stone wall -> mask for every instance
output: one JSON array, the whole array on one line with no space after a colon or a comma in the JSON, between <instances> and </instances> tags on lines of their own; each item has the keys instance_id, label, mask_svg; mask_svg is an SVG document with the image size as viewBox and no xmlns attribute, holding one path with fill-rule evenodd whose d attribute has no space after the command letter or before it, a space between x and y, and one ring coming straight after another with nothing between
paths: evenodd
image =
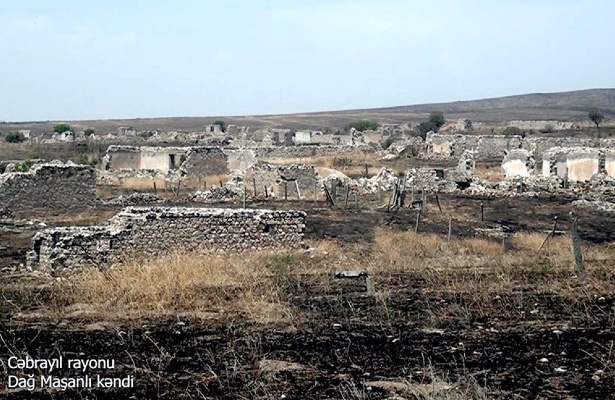
<instances>
[{"instance_id":1,"label":"stone wall","mask_svg":"<svg viewBox=\"0 0 615 400\"><path fill-rule=\"evenodd\" d=\"M94 206L96 201L96 176L94 168L86 165L56 163L46 163L33 165L28 172L15 172L0 174L0 205L18 213L27 211L44 210L82 210Z\"/></svg>"},{"instance_id":2,"label":"stone wall","mask_svg":"<svg viewBox=\"0 0 615 400\"><path fill-rule=\"evenodd\" d=\"M445 158L455 158L460 156L466 151L475 151L475 159L485 159L502 158L509 151L522 147L522 139L520 136L486 135L482 136L476 135L464 135L458 134L454 135L440 134L429 134L426 140L428 152L428 156L433 155Z\"/></svg>"},{"instance_id":3,"label":"stone wall","mask_svg":"<svg viewBox=\"0 0 615 400\"><path fill-rule=\"evenodd\" d=\"M301 164L284 165L279 166L261 162L246 171L245 179L248 190L253 193L255 188L258 197L264 197L266 192L268 197L272 197L280 199L312 199L320 197L322 191L320 182L320 178L317 173L315 167Z\"/></svg>"},{"instance_id":4,"label":"stone wall","mask_svg":"<svg viewBox=\"0 0 615 400\"><path fill-rule=\"evenodd\" d=\"M34 268L43 268L57 271L66 268L78 268L88 266L107 266L134 258L148 258L167 255L176 252L193 252L197 253L252 250L279 247L297 248L302 245L305 226L305 213L300 211L280 211L257 209L229 209L162 207L128 207L101 226L56 228L43 230L34 236L32 250L28 255L28 264Z\"/></svg>"},{"instance_id":5,"label":"stone wall","mask_svg":"<svg viewBox=\"0 0 615 400\"><path fill-rule=\"evenodd\" d=\"M528 150L522 149L515 149L507 153L502 162L502 168L506 178L517 177L528 177L534 173L535 163L533 156Z\"/></svg>"},{"instance_id":6,"label":"stone wall","mask_svg":"<svg viewBox=\"0 0 615 400\"><path fill-rule=\"evenodd\" d=\"M611 156L611 151L596 148L584 147L576 147L568 148L556 147L549 150L543 154L542 169L543 177L556 176L562 179L572 182L586 182L591 180L593 176L602 173L614 179L614 176L610 173L615 172L615 168L610 167L606 169L607 161Z\"/></svg>"},{"instance_id":7,"label":"stone wall","mask_svg":"<svg viewBox=\"0 0 615 400\"><path fill-rule=\"evenodd\" d=\"M339 146L335 145L329 146L288 146L270 147L254 148L255 155L260 160L283 158L314 157L321 156L340 156L352 154L371 153L375 152L376 148L368 145L356 146Z\"/></svg>"}]
</instances>

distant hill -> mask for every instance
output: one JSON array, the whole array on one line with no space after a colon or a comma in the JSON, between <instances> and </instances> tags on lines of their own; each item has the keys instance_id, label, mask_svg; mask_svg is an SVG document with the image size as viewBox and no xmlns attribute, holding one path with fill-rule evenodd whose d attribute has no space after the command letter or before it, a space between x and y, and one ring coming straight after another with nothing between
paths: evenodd
<instances>
[{"instance_id":1,"label":"distant hill","mask_svg":"<svg viewBox=\"0 0 615 400\"><path fill-rule=\"evenodd\" d=\"M615 118L615 89L589 89L585 90L553 93L537 93L476 100L403 106L358 110L353 110L277 115L219 117L190 117L150 118L115 120L71 121L64 121L81 128L92 127L99 132L115 131L119 126L132 126L139 130L151 129L166 130L198 130L217 119L223 119L229 124L245 125L254 128L268 127L311 128L342 127L353 121L360 119L372 119L382 123L418 122L425 119L429 112L442 111L448 119L468 118L474 121L493 122L503 122L513 120L554 120L575 121L586 120L588 110L595 107L601 109L611 120ZM15 129L30 129L35 132L49 131L56 122L32 122L0 124L0 131Z\"/></svg>"}]
</instances>

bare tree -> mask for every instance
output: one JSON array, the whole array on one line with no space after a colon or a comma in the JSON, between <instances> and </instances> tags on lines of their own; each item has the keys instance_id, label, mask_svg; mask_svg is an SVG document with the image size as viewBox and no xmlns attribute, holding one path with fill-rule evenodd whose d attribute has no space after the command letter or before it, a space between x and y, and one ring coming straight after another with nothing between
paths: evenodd
<instances>
[{"instance_id":1,"label":"bare tree","mask_svg":"<svg viewBox=\"0 0 615 400\"><path fill-rule=\"evenodd\" d=\"M591 109L588 113L588 118L595 124L598 129L600 125L603 121L604 121L605 117L603 113L600 110L596 109Z\"/></svg>"}]
</instances>

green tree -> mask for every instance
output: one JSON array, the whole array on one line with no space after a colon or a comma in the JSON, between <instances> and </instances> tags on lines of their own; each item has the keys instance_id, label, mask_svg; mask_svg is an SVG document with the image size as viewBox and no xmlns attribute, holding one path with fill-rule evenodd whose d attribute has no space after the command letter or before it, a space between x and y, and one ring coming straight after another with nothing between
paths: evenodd
<instances>
[{"instance_id":1,"label":"green tree","mask_svg":"<svg viewBox=\"0 0 615 400\"><path fill-rule=\"evenodd\" d=\"M359 132L363 132L367 130L376 130L379 126L377 122L369 120L363 120L351 123L347 126L347 130L351 130L349 129L354 128Z\"/></svg>"},{"instance_id":2,"label":"green tree","mask_svg":"<svg viewBox=\"0 0 615 400\"><path fill-rule=\"evenodd\" d=\"M428 122L430 122L436 128L434 132L436 132L445 124L445 120L444 116L442 112L432 112L430 114Z\"/></svg>"},{"instance_id":3,"label":"green tree","mask_svg":"<svg viewBox=\"0 0 615 400\"><path fill-rule=\"evenodd\" d=\"M521 136L523 132L522 131L520 128L512 126L508 126L510 127L506 127L503 132L503 135L508 136Z\"/></svg>"},{"instance_id":4,"label":"green tree","mask_svg":"<svg viewBox=\"0 0 615 400\"><path fill-rule=\"evenodd\" d=\"M9 132L5 137L5 141L9 143L20 143L25 141L25 137L22 133L18 132Z\"/></svg>"},{"instance_id":5,"label":"green tree","mask_svg":"<svg viewBox=\"0 0 615 400\"><path fill-rule=\"evenodd\" d=\"M87 128L84 130L84 134L86 137L91 136L95 134L95 129L91 128Z\"/></svg>"},{"instance_id":6,"label":"green tree","mask_svg":"<svg viewBox=\"0 0 615 400\"><path fill-rule=\"evenodd\" d=\"M597 128L599 128L601 123L604 121L605 117L603 113L599 110L594 108L595 109L591 109L588 113L588 118L595 124Z\"/></svg>"},{"instance_id":7,"label":"green tree","mask_svg":"<svg viewBox=\"0 0 615 400\"><path fill-rule=\"evenodd\" d=\"M222 132L226 132L226 122L223 120L216 120L212 123L215 125L219 125Z\"/></svg>"},{"instance_id":8,"label":"green tree","mask_svg":"<svg viewBox=\"0 0 615 400\"><path fill-rule=\"evenodd\" d=\"M53 131L60 134L63 133L70 131L72 131L71 125L65 124L64 123L62 124L55 125Z\"/></svg>"}]
</instances>

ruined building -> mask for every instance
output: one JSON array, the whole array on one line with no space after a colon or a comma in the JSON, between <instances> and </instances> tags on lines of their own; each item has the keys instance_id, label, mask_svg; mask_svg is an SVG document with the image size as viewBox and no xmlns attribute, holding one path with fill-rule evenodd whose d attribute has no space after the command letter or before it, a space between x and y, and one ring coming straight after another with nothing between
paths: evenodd
<instances>
[{"instance_id":1,"label":"ruined building","mask_svg":"<svg viewBox=\"0 0 615 400\"><path fill-rule=\"evenodd\" d=\"M86 165L78 165L70 163L53 162L33 165L27 172L9 172L0 174L0 204L4 207L17 213L21 211L46 210L80 210L95 206L96 199L96 175L93 167Z\"/></svg>"},{"instance_id":2,"label":"ruined building","mask_svg":"<svg viewBox=\"0 0 615 400\"><path fill-rule=\"evenodd\" d=\"M252 250L279 247L298 247L302 245L305 226L305 213L300 211L284 211L245 209L226 209L167 207L156 208L140 207L127 207L104 225L85 227L69 227L46 229L34 235L32 251L28 255L28 263L31 267L58 270L91 266L108 266L132 258L147 258L168 255L174 252L193 252L197 253Z\"/></svg>"}]
</instances>

